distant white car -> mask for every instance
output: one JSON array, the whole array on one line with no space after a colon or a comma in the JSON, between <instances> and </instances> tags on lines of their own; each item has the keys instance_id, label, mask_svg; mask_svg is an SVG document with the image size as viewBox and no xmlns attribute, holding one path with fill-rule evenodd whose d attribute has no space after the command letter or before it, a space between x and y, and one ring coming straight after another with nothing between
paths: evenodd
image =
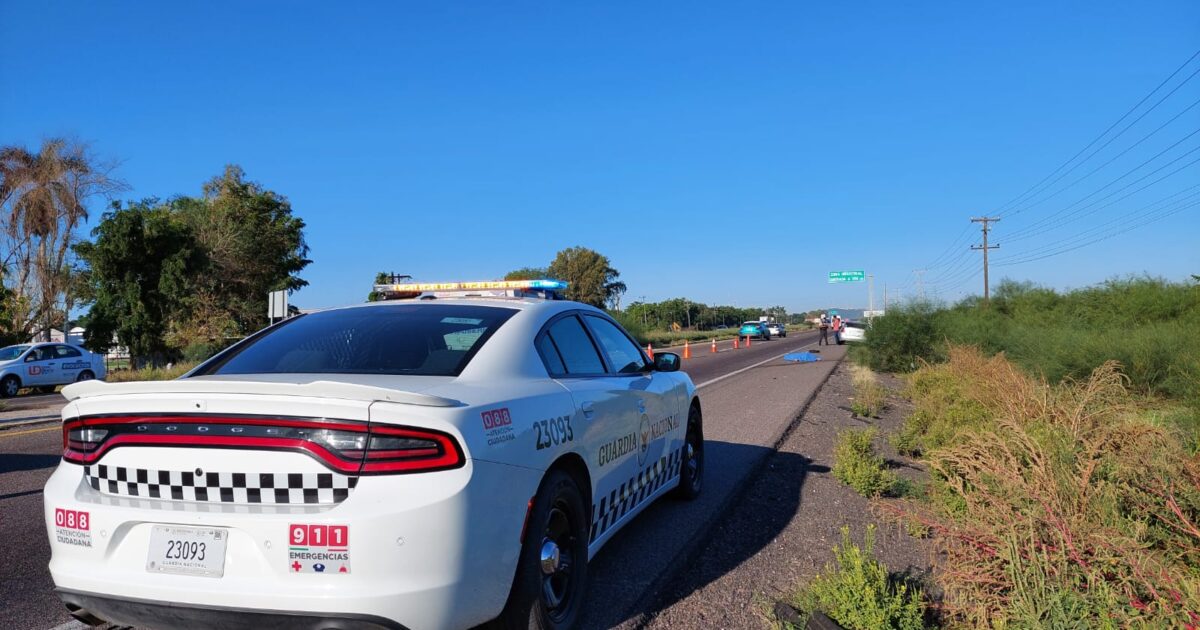
<instances>
[{"instance_id":1,"label":"distant white car","mask_svg":"<svg viewBox=\"0 0 1200 630\"><path fill-rule=\"evenodd\" d=\"M76 384L64 389L63 459L44 489L44 510L52 554L49 569L60 596L77 619L158 628L404 628L410 630L465 630L498 617L503 628L567 629L577 624L586 590L588 562L613 535L662 495L693 499L701 490L704 446L698 393L675 354L658 352L652 360L609 314L587 305L553 298L562 281L528 281L376 286L389 300L292 317L230 347L176 381ZM495 287L513 287L511 296L489 296Z\"/></svg>"},{"instance_id":2,"label":"distant white car","mask_svg":"<svg viewBox=\"0 0 1200 630\"><path fill-rule=\"evenodd\" d=\"M781 337L786 337L786 327L784 324L777 322L772 323L768 324L768 329L771 335Z\"/></svg>"},{"instance_id":3,"label":"distant white car","mask_svg":"<svg viewBox=\"0 0 1200 630\"><path fill-rule=\"evenodd\" d=\"M105 377L105 365L102 357L74 344L60 343L39 343L8 346L0 349L0 397L9 398L17 395L22 388L32 388L44 392L52 392L55 386Z\"/></svg>"},{"instance_id":4,"label":"distant white car","mask_svg":"<svg viewBox=\"0 0 1200 630\"><path fill-rule=\"evenodd\" d=\"M860 342L865 341L866 328L866 324L854 321L848 321L844 323L844 329L841 334L841 339L842 343L849 342Z\"/></svg>"}]
</instances>

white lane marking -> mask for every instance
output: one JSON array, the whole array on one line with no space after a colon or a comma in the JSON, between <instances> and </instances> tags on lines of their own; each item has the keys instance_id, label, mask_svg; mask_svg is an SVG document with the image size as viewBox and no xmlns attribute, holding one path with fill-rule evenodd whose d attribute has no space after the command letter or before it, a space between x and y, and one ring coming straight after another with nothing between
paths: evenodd
<instances>
[{"instance_id":1,"label":"white lane marking","mask_svg":"<svg viewBox=\"0 0 1200 630\"><path fill-rule=\"evenodd\" d=\"M810 343L810 344L797 348L788 351L751 365L726 374L709 380L696 386L697 390L707 386L765 364L779 359L789 354L813 347L817 343Z\"/></svg>"}]
</instances>

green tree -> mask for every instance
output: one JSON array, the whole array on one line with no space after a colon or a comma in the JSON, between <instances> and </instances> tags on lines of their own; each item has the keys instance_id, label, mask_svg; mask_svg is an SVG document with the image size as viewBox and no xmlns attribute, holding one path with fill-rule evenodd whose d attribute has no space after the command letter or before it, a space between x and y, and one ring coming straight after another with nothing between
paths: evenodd
<instances>
[{"instance_id":1,"label":"green tree","mask_svg":"<svg viewBox=\"0 0 1200 630\"><path fill-rule=\"evenodd\" d=\"M548 275L554 278L564 280L570 284L564 295L569 299L603 308L609 304L613 304L626 289L625 283L619 281L619 272L611 264L607 257L593 250L582 247L572 247L560 251L548 268Z\"/></svg>"},{"instance_id":2,"label":"green tree","mask_svg":"<svg viewBox=\"0 0 1200 630\"><path fill-rule=\"evenodd\" d=\"M504 276L503 280L533 280L546 278L550 275L546 268L538 267L523 267L509 272Z\"/></svg>"},{"instance_id":3,"label":"green tree","mask_svg":"<svg viewBox=\"0 0 1200 630\"><path fill-rule=\"evenodd\" d=\"M261 327L264 322L269 292L280 290L294 291L308 284L297 275L312 261L307 258L309 250L304 238L304 221L292 213L291 205L285 197L245 178L244 170L231 164L218 176L205 183L201 198L179 197L172 202L173 208L191 228L209 261L207 273L193 279L194 303L218 306L217 314L229 318L225 324L214 326L204 318L182 329L192 329L191 336L214 336L223 331L235 335L245 335Z\"/></svg>"},{"instance_id":4,"label":"green tree","mask_svg":"<svg viewBox=\"0 0 1200 630\"><path fill-rule=\"evenodd\" d=\"M168 342L168 328L190 298L189 290L192 280L207 267L205 257L189 226L172 213L170 208L152 199L120 207L115 204L93 231L94 241L80 243L74 248L86 265L87 296L94 303L85 319L85 345L96 351L103 351L112 346L114 340L127 347L137 361L158 365L177 356L179 351Z\"/></svg>"}]
</instances>

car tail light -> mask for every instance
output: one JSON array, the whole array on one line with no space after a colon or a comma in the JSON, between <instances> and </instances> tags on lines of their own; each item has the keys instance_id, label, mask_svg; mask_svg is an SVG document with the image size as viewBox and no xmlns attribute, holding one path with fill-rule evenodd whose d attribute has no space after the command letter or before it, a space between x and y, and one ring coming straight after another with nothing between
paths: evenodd
<instances>
[{"instance_id":1,"label":"car tail light","mask_svg":"<svg viewBox=\"0 0 1200 630\"><path fill-rule=\"evenodd\" d=\"M464 456L456 440L448 434L430 429L316 418L241 416L100 416L68 420L63 427L63 460L78 464L92 464L113 448L135 446L277 450L301 452L342 474L392 474L452 469L464 465Z\"/></svg>"}]
</instances>

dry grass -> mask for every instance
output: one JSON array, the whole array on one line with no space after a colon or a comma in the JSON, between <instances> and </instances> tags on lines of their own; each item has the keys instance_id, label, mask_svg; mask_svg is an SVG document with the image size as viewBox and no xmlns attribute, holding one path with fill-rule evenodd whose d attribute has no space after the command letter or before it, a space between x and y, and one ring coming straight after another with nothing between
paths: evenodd
<instances>
[{"instance_id":1,"label":"dry grass","mask_svg":"<svg viewBox=\"0 0 1200 630\"><path fill-rule=\"evenodd\" d=\"M973 349L951 348L947 364L922 367L909 387L917 407L929 414L927 426L943 433L939 444L924 452L935 479L926 504L892 502L885 507L933 530L944 554L938 578L945 589L944 614L955 623L975 627L1200 627L1200 464L1188 454L1180 435L1151 421L1137 408L1115 361L1102 364L1086 379L1053 385L1026 375L1001 356L988 358ZM940 417L930 403L946 404L946 391L927 387L929 383L951 381L953 404L976 411L968 420Z\"/></svg>"},{"instance_id":2,"label":"dry grass","mask_svg":"<svg viewBox=\"0 0 1200 630\"><path fill-rule=\"evenodd\" d=\"M885 406L886 390L880 385L874 371L862 365L850 365L852 380L855 395L850 406L857 415L865 417L877 417Z\"/></svg>"}]
</instances>

